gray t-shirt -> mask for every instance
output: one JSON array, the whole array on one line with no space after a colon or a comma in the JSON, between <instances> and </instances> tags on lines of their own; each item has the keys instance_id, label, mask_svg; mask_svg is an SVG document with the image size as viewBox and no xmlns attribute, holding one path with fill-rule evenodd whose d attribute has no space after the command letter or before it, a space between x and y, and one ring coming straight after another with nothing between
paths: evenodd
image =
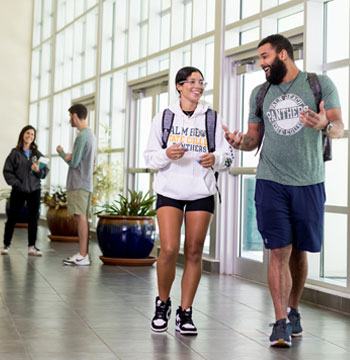
<instances>
[{"instance_id":1,"label":"gray t-shirt","mask_svg":"<svg viewBox=\"0 0 350 360\"><path fill-rule=\"evenodd\" d=\"M317 184L324 181L324 167L322 143L322 132L304 126L300 121L299 112L307 108L317 112L315 98L307 79L307 73L300 71L294 82L283 83L279 85L271 85L265 97L263 107L263 116L265 127L265 136L260 155L256 178L270 180L284 185L303 186ZM318 75L322 90L322 99L324 103L325 110L340 108L339 97L335 86L329 77L325 75ZM262 121L255 115L256 109L256 96L261 84L253 90L250 99L249 123L256 123ZM286 94L282 93L288 90Z\"/></svg>"},{"instance_id":2,"label":"gray t-shirt","mask_svg":"<svg viewBox=\"0 0 350 360\"><path fill-rule=\"evenodd\" d=\"M69 168L67 179L67 191L81 189L89 192L93 192L93 169L96 153L96 140L91 128L84 128L79 133L75 140L72 153L72 159L68 162ZM65 154L62 150L59 154L61 158L65 159Z\"/></svg>"}]
</instances>

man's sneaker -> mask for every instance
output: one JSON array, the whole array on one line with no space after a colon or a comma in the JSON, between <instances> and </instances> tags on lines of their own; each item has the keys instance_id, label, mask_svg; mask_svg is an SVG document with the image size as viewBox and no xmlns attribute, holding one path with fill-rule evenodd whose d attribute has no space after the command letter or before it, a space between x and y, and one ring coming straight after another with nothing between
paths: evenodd
<instances>
[{"instance_id":1,"label":"man's sneaker","mask_svg":"<svg viewBox=\"0 0 350 360\"><path fill-rule=\"evenodd\" d=\"M8 255L10 248L9 246L4 246L1 250L1 255Z\"/></svg>"},{"instance_id":2,"label":"man's sneaker","mask_svg":"<svg viewBox=\"0 0 350 360\"><path fill-rule=\"evenodd\" d=\"M79 255L81 254L79 253L76 254L63 260L63 264L67 265L71 265L86 266L90 265L91 263L88 253L86 256Z\"/></svg>"},{"instance_id":3,"label":"man's sneaker","mask_svg":"<svg viewBox=\"0 0 350 360\"><path fill-rule=\"evenodd\" d=\"M270 338L270 346L281 347L290 347L292 343L291 338L292 326L290 322L287 323L287 320L283 318L279 320L275 323L270 325L274 327Z\"/></svg>"},{"instance_id":4,"label":"man's sneaker","mask_svg":"<svg viewBox=\"0 0 350 360\"><path fill-rule=\"evenodd\" d=\"M184 310L179 306L176 313L176 331L179 331L181 335L196 335L198 334L197 329L192 320L192 307L188 308L189 309Z\"/></svg>"},{"instance_id":5,"label":"man's sneaker","mask_svg":"<svg viewBox=\"0 0 350 360\"><path fill-rule=\"evenodd\" d=\"M170 319L171 311L171 303L170 296L166 302L165 302L159 299L158 295L155 300L155 314L151 322L151 329L155 332L163 332L167 330L168 328L168 320Z\"/></svg>"},{"instance_id":6,"label":"man's sneaker","mask_svg":"<svg viewBox=\"0 0 350 360\"><path fill-rule=\"evenodd\" d=\"M291 336L295 337L302 336L303 328L302 330L300 319L300 313L297 312L297 310L291 307L290 310L290 312L288 314L288 318L292 326L292 331Z\"/></svg>"},{"instance_id":7,"label":"man's sneaker","mask_svg":"<svg viewBox=\"0 0 350 360\"><path fill-rule=\"evenodd\" d=\"M33 256L42 256L42 252L39 249L34 246L29 246L28 249L28 255Z\"/></svg>"}]
</instances>

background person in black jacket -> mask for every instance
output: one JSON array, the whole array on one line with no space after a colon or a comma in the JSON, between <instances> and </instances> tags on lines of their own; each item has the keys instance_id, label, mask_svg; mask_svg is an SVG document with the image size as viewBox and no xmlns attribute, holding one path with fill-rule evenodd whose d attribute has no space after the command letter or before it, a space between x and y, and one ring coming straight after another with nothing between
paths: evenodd
<instances>
[{"instance_id":1,"label":"background person in black jacket","mask_svg":"<svg viewBox=\"0 0 350 360\"><path fill-rule=\"evenodd\" d=\"M12 186L10 201L10 207L7 221L5 225L4 240L4 248L0 251L3 255L8 254L16 222L19 215L26 201L27 204L29 217L28 222L28 255L41 256L41 251L35 246L37 234L37 229L39 213L41 191L40 186L40 180L45 178L49 170L46 165L40 169L39 162L39 158L43 156L39 151L35 142L36 134L36 129L29 124L21 130L16 148L13 148L5 162L3 173L5 179L8 185Z\"/></svg>"}]
</instances>

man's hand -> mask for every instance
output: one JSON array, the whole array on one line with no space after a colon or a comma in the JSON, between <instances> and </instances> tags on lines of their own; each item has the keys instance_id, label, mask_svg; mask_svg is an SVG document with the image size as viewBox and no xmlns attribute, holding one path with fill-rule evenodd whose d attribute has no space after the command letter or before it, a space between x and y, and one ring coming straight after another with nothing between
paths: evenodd
<instances>
[{"instance_id":1,"label":"man's hand","mask_svg":"<svg viewBox=\"0 0 350 360\"><path fill-rule=\"evenodd\" d=\"M225 138L230 145L234 148L237 149L241 149L243 143L244 135L237 130L236 130L232 133L229 132L228 128L224 125L222 125L222 127L225 133Z\"/></svg>"},{"instance_id":2,"label":"man's hand","mask_svg":"<svg viewBox=\"0 0 350 360\"><path fill-rule=\"evenodd\" d=\"M199 164L205 168L209 168L214 166L215 162L215 155L212 153L205 153L207 154L203 154L200 159Z\"/></svg>"},{"instance_id":3,"label":"man's hand","mask_svg":"<svg viewBox=\"0 0 350 360\"><path fill-rule=\"evenodd\" d=\"M56 150L58 153L62 151L63 151L63 149L61 145L58 145L56 148Z\"/></svg>"},{"instance_id":4,"label":"man's hand","mask_svg":"<svg viewBox=\"0 0 350 360\"><path fill-rule=\"evenodd\" d=\"M324 107L324 102L323 100L320 104L320 111L318 114L313 111L309 109L305 111L301 111L300 114L300 119L303 124L307 127L317 130L323 130L327 127L328 121Z\"/></svg>"},{"instance_id":5,"label":"man's hand","mask_svg":"<svg viewBox=\"0 0 350 360\"><path fill-rule=\"evenodd\" d=\"M175 144L166 149L166 156L172 160L177 160L183 157L185 150L182 146L181 144Z\"/></svg>"},{"instance_id":6,"label":"man's hand","mask_svg":"<svg viewBox=\"0 0 350 360\"><path fill-rule=\"evenodd\" d=\"M72 154L66 154L65 159L66 163L67 162L71 161L72 157Z\"/></svg>"},{"instance_id":7,"label":"man's hand","mask_svg":"<svg viewBox=\"0 0 350 360\"><path fill-rule=\"evenodd\" d=\"M38 162L34 162L31 167L31 170L34 172L39 172L40 170L39 166L39 162L37 161Z\"/></svg>"}]
</instances>

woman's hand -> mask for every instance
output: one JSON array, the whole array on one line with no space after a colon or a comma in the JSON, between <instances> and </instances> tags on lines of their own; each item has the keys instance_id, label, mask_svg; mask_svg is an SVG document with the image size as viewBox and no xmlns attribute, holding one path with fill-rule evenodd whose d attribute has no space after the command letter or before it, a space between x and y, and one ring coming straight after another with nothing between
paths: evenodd
<instances>
[{"instance_id":1,"label":"woman's hand","mask_svg":"<svg viewBox=\"0 0 350 360\"><path fill-rule=\"evenodd\" d=\"M203 154L200 159L199 164L205 168L210 168L214 166L215 162L215 155L212 153L205 153L207 154Z\"/></svg>"},{"instance_id":2,"label":"woman's hand","mask_svg":"<svg viewBox=\"0 0 350 360\"><path fill-rule=\"evenodd\" d=\"M184 156L185 150L182 146L181 144L175 144L166 149L166 156L172 160L178 160Z\"/></svg>"},{"instance_id":3,"label":"woman's hand","mask_svg":"<svg viewBox=\"0 0 350 360\"><path fill-rule=\"evenodd\" d=\"M31 167L31 170L34 172L38 172L40 171L39 166L39 162L34 162Z\"/></svg>"}]
</instances>

